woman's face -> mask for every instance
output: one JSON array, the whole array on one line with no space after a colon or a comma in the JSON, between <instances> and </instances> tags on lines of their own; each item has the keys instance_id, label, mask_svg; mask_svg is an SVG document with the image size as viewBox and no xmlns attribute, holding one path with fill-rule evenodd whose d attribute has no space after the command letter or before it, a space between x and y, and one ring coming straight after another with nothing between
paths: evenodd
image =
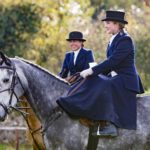
<instances>
[{"instance_id":1,"label":"woman's face","mask_svg":"<svg viewBox=\"0 0 150 150\"><path fill-rule=\"evenodd\" d=\"M106 27L106 32L109 34L114 34L118 33L120 29L119 28L119 23L117 22L109 21L105 21L104 24L105 29Z\"/></svg>"},{"instance_id":2,"label":"woman's face","mask_svg":"<svg viewBox=\"0 0 150 150\"><path fill-rule=\"evenodd\" d=\"M79 50L82 46L83 42L78 40L70 40L69 43L71 50L74 51Z\"/></svg>"}]
</instances>

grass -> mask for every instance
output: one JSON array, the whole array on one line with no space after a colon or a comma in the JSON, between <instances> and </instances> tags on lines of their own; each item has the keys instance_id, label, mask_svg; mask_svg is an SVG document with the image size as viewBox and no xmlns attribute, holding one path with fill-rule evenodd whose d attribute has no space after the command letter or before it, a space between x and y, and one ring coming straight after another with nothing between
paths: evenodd
<instances>
[{"instance_id":1,"label":"grass","mask_svg":"<svg viewBox=\"0 0 150 150\"><path fill-rule=\"evenodd\" d=\"M16 150L16 145L14 144L0 144L0 150ZM32 150L32 149L31 145L19 145L19 150Z\"/></svg>"},{"instance_id":2,"label":"grass","mask_svg":"<svg viewBox=\"0 0 150 150\"><path fill-rule=\"evenodd\" d=\"M145 91L146 96L147 95L150 95L150 87L149 89Z\"/></svg>"}]
</instances>

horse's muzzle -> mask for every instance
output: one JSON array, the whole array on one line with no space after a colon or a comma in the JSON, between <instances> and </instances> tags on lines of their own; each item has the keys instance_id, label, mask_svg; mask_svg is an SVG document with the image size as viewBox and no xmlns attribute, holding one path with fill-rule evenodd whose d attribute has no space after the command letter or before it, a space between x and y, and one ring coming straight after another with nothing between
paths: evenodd
<instances>
[{"instance_id":1,"label":"horse's muzzle","mask_svg":"<svg viewBox=\"0 0 150 150\"><path fill-rule=\"evenodd\" d=\"M1 104L0 106L0 119L1 123L3 120L4 122L7 115L7 112L5 111L4 106L3 108Z\"/></svg>"},{"instance_id":2,"label":"horse's muzzle","mask_svg":"<svg viewBox=\"0 0 150 150\"><path fill-rule=\"evenodd\" d=\"M0 122L1 122L5 121L5 117L1 118L0 116Z\"/></svg>"}]
</instances>

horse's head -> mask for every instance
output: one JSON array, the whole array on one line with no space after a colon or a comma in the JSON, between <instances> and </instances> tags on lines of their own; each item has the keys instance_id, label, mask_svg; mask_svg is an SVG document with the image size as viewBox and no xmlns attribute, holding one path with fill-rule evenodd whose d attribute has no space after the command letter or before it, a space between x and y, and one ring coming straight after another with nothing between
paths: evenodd
<instances>
[{"instance_id":1,"label":"horse's head","mask_svg":"<svg viewBox=\"0 0 150 150\"><path fill-rule=\"evenodd\" d=\"M19 99L17 98L22 95L23 91L24 90L20 88L20 85L18 81L18 77L16 72L16 68L15 67L11 61L11 60L6 57L0 52L1 57L0 58L0 121L4 121L7 115L10 111L17 103Z\"/></svg>"}]
</instances>

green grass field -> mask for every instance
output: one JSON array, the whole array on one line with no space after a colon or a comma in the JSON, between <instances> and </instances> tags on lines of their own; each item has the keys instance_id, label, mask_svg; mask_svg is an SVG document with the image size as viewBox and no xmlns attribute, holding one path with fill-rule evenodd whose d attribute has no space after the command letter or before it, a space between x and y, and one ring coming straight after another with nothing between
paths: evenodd
<instances>
[{"instance_id":1,"label":"green grass field","mask_svg":"<svg viewBox=\"0 0 150 150\"><path fill-rule=\"evenodd\" d=\"M16 145L14 144L0 144L0 150L16 150ZM32 145L19 145L19 150L33 150L31 146Z\"/></svg>"}]
</instances>

